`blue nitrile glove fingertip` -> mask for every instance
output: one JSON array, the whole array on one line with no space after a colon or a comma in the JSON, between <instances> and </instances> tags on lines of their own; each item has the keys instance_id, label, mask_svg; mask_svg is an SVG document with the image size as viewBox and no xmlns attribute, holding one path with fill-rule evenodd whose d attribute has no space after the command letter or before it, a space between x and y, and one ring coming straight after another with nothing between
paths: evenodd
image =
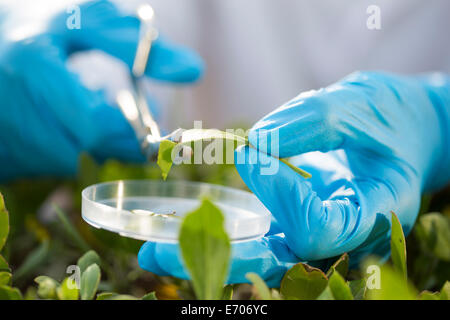
<instances>
[{"instance_id":1,"label":"blue nitrile glove fingertip","mask_svg":"<svg viewBox=\"0 0 450 320\"><path fill-rule=\"evenodd\" d=\"M145 242L141 247L138 254L138 262L140 267L145 270L151 272L160 276L166 276L171 275L165 271L158 265L157 258L155 254L157 244L152 242Z\"/></svg>"},{"instance_id":2,"label":"blue nitrile glove fingertip","mask_svg":"<svg viewBox=\"0 0 450 320\"><path fill-rule=\"evenodd\" d=\"M171 275L181 279L190 279L187 272L183 265L180 248L178 244L168 243L161 243L156 246L155 251L155 256L158 260L158 264L167 272Z\"/></svg>"},{"instance_id":3,"label":"blue nitrile glove fingertip","mask_svg":"<svg viewBox=\"0 0 450 320\"><path fill-rule=\"evenodd\" d=\"M204 72L205 64L202 58L197 53L192 50L172 43L160 37L153 43L151 53L150 51L149 63L146 71L146 75L159 80L168 81L175 83L187 83L194 82L200 79Z\"/></svg>"}]
</instances>

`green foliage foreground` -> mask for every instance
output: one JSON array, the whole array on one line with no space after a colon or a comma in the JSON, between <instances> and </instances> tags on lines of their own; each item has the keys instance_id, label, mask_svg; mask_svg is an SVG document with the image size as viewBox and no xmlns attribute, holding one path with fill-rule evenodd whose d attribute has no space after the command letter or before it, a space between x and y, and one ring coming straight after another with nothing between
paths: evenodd
<instances>
[{"instance_id":1,"label":"green foliage foreground","mask_svg":"<svg viewBox=\"0 0 450 320\"><path fill-rule=\"evenodd\" d=\"M405 240L402 228L396 216L392 212L391 241L391 260L381 265L377 257L370 257L363 262L359 270L349 270L350 260L346 253L329 263L330 267L325 271L303 263L298 263L285 273L279 288L269 288L257 274L251 272L245 276L252 285L224 285L229 267L231 246L223 225L223 215L211 201L203 199L201 206L185 217L180 232L181 254L192 281L188 281L167 277L160 277L141 270L137 264L136 255L142 242L121 237L115 234L90 227L80 219L79 195L82 188L92 183L118 179L159 179L160 173L157 167L124 165L113 160L99 166L89 158L82 158L81 173L76 181L57 181L21 182L1 188L12 214L8 214L3 196L0 196L0 299L114 300L135 299L153 300L157 299L193 299L313 299L326 300L399 299L450 300L450 222L448 204L438 197L433 200L443 212L426 213L431 198L424 198L424 208L411 235ZM173 168L173 177L180 179L199 180L241 187L240 180L232 167L220 166L209 168L191 166L187 168ZM55 201L62 198L66 201Z\"/></svg>"}]
</instances>

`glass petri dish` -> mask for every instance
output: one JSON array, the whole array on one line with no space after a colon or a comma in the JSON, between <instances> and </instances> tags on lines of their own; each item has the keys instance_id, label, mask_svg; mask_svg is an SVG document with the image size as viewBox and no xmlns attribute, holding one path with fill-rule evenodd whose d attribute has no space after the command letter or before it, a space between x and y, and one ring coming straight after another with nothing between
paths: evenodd
<instances>
[{"instance_id":1,"label":"glass petri dish","mask_svg":"<svg viewBox=\"0 0 450 320\"><path fill-rule=\"evenodd\" d=\"M271 218L269 212L254 194L245 191L213 184L183 181L123 180L96 184L88 187L82 191L82 216L85 221L95 227L112 231L126 237L157 242L177 242L179 230L183 216L199 207L203 196L209 199L223 212L225 228L232 242L247 241L259 238L268 232Z\"/></svg>"}]
</instances>

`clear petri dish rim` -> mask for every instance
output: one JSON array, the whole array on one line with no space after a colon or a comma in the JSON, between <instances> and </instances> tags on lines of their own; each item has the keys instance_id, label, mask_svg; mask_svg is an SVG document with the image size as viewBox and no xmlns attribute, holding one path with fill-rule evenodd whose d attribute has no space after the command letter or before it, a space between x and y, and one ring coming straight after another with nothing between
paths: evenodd
<instances>
[{"instance_id":1,"label":"clear petri dish rim","mask_svg":"<svg viewBox=\"0 0 450 320\"><path fill-rule=\"evenodd\" d=\"M247 241L262 237L270 229L270 213L252 193L242 190L209 183L178 180L167 181L153 180L116 180L118 181L103 182L89 186L82 191L82 216L84 220L95 227L105 229L131 238L161 242L177 242L178 236L178 230L181 224L181 219L163 219L156 224L148 221L154 221L154 217L136 215L130 210L124 209L120 204L120 199L155 197L172 198L191 200L198 200L205 196L219 206L224 205L244 210L253 213L244 217L228 219L225 211L225 228L232 242ZM110 200L114 200L114 207L104 203Z\"/></svg>"}]
</instances>

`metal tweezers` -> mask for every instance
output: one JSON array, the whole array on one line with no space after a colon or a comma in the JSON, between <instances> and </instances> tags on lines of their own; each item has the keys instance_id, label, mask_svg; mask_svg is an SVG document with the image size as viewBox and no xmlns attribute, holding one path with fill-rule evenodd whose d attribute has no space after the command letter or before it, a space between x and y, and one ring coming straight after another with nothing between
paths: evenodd
<instances>
[{"instance_id":1,"label":"metal tweezers","mask_svg":"<svg viewBox=\"0 0 450 320\"><path fill-rule=\"evenodd\" d=\"M116 100L123 114L132 127L139 142L143 153L148 159L152 159L157 152L159 144L162 140L169 139L176 140L175 137L181 138L180 129L176 130L167 136L161 137L160 129L151 112L147 102L144 85L144 73L146 69L153 41L157 39L158 35L157 29L153 26L154 12L152 6L145 4L138 8L137 15L140 21L140 25L139 40L133 65L130 74L130 78L132 86L132 90L123 90L118 93Z\"/></svg>"}]
</instances>

